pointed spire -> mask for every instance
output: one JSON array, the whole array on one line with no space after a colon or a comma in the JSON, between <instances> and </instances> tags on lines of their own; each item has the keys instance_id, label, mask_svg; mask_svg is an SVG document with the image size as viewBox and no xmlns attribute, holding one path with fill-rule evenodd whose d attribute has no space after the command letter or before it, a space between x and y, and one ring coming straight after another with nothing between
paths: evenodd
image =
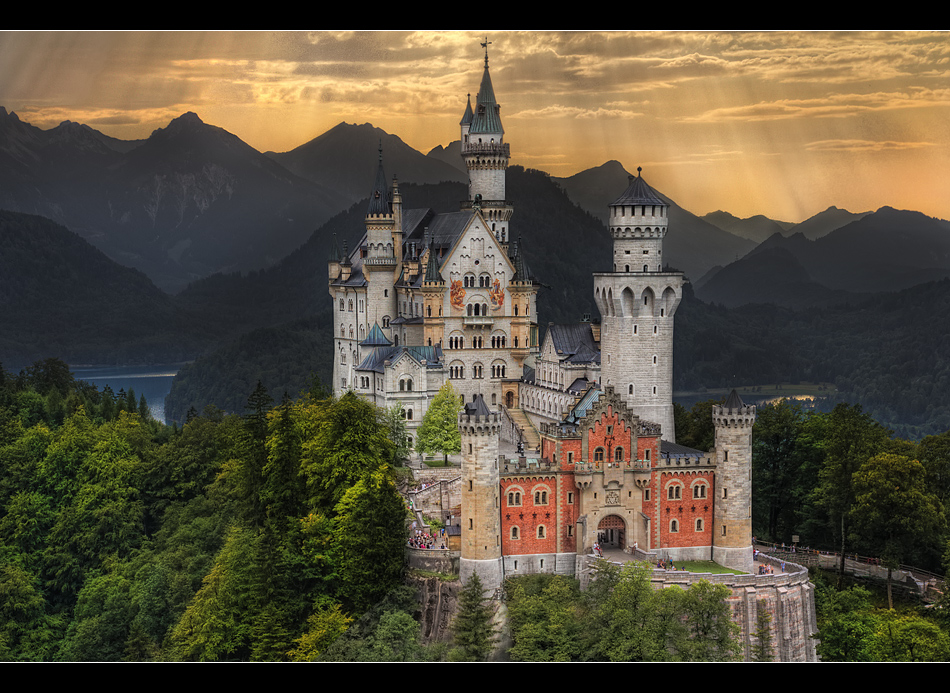
<instances>
[{"instance_id":1,"label":"pointed spire","mask_svg":"<svg viewBox=\"0 0 950 693\"><path fill-rule=\"evenodd\" d=\"M332 243L329 256L331 262L340 262L342 258L341 257L341 253L339 245L337 241L337 236L335 232L332 239Z\"/></svg>"},{"instance_id":2,"label":"pointed spire","mask_svg":"<svg viewBox=\"0 0 950 693\"><path fill-rule=\"evenodd\" d=\"M526 282L530 282L530 271L527 266L524 256L523 244L522 237L519 235L514 258L515 272L511 281Z\"/></svg>"},{"instance_id":3,"label":"pointed spire","mask_svg":"<svg viewBox=\"0 0 950 693\"><path fill-rule=\"evenodd\" d=\"M488 66L488 60L487 47L489 43L486 36L485 42L481 44L485 49L485 66L479 91L476 100L475 112L470 129L471 134L496 134L500 136L504 133L500 117L500 107L496 102Z\"/></svg>"},{"instance_id":4,"label":"pointed spire","mask_svg":"<svg viewBox=\"0 0 950 693\"><path fill-rule=\"evenodd\" d=\"M467 105L461 121L460 120L460 125L472 124L473 116L473 111L471 103L471 96L469 93L467 96Z\"/></svg>"},{"instance_id":5,"label":"pointed spire","mask_svg":"<svg viewBox=\"0 0 950 693\"><path fill-rule=\"evenodd\" d=\"M436 256L436 250L434 245L434 241L431 235L429 237L429 252L426 270L426 274L424 280L426 282L435 282L444 284L444 280L440 273L439 262ZM428 235L428 229L426 231Z\"/></svg>"},{"instance_id":6,"label":"pointed spire","mask_svg":"<svg viewBox=\"0 0 950 693\"><path fill-rule=\"evenodd\" d=\"M724 409L735 410L741 409L745 404L735 389L733 389L723 406Z\"/></svg>"},{"instance_id":7,"label":"pointed spire","mask_svg":"<svg viewBox=\"0 0 950 693\"><path fill-rule=\"evenodd\" d=\"M373 215L388 215L392 213L391 203L387 181L383 167L382 156L382 146L380 139L379 148L379 163L375 182L366 216Z\"/></svg>"}]
</instances>

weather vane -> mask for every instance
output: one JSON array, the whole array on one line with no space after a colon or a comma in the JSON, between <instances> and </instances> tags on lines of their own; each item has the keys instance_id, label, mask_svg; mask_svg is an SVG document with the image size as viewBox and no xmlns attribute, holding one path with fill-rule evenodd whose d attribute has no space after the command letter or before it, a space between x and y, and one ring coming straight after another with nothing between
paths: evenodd
<instances>
[{"instance_id":1,"label":"weather vane","mask_svg":"<svg viewBox=\"0 0 950 693\"><path fill-rule=\"evenodd\" d=\"M488 41L487 35L485 41L480 44L485 50L485 62L486 68L488 65L488 47L492 42Z\"/></svg>"}]
</instances>

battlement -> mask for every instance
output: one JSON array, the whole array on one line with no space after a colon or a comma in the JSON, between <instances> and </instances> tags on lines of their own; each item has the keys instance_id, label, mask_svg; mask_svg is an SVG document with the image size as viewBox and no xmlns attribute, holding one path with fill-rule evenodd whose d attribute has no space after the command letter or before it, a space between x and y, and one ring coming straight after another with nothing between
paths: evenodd
<instances>
[{"instance_id":1,"label":"battlement","mask_svg":"<svg viewBox=\"0 0 950 693\"><path fill-rule=\"evenodd\" d=\"M494 142L479 142L469 141L462 144L462 155L481 155L510 157L510 146L508 143Z\"/></svg>"},{"instance_id":2,"label":"battlement","mask_svg":"<svg viewBox=\"0 0 950 693\"><path fill-rule=\"evenodd\" d=\"M486 436L490 435L494 436L500 433L503 422L501 416L498 412L490 412L482 414L467 414L463 412L459 416L458 424L460 431L463 435L479 435Z\"/></svg>"},{"instance_id":3,"label":"battlement","mask_svg":"<svg viewBox=\"0 0 950 693\"><path fill-rule=\"evenodd\" d=\"M753 405L747 405L734 408L729 408L722 406L714 406L712 409L712 415L715 427L738 428L745 428L753 426L756 418L756 407Z\"/></svg>"}]
</instances>

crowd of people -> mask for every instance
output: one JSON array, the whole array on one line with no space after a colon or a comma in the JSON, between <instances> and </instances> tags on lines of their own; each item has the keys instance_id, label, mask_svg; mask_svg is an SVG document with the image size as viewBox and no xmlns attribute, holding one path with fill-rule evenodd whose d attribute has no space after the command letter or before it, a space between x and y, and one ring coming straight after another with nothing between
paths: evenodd
<instances>
[{"instance_id":1,"label":"crowd of people","mask_svg":"<svg viewBox=\"0 0 950 693\"><path fill-rule=\"evenodd\" d=\"M445 540L445 531L442 527L436 535L416 528L410 537L407 544L410 548L425 549L438 549L442 550L446 549Z\"/></svg>"}]
</instances>

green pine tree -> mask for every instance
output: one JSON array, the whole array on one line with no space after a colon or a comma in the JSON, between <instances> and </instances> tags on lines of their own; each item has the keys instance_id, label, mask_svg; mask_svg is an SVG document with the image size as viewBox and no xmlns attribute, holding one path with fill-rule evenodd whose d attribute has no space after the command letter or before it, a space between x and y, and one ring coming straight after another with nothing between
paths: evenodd
<instances>
[{"instance_id":1,"label":"green pine tree","mask_svg":"<svg viewBox=\"0 0 950 693\"><path fill-rule=\"evenodd\" d=\"M489 602L484 593L484 589L477 574L473 574L460 594L459 601L459 609L453 624L454 641L456 646L452 653L452 658L461 661L486 661L491 654L496 637L492 621L492 610Z\"/></svg>"},{"instance_id":2,"label":"green pine tree","mask_svg":"<svg viewBox=\"0 0 950 693\"><path fill-rule=\"evenodd\" d=\"M752 649L752 660L758 662L770 662L774 661L774 647L772 641L771 625L772 617L770 613L763 603L759 603L757 607L756 620L756 630L754 634L756 642Z\"/></svg>"}]
</instances>

